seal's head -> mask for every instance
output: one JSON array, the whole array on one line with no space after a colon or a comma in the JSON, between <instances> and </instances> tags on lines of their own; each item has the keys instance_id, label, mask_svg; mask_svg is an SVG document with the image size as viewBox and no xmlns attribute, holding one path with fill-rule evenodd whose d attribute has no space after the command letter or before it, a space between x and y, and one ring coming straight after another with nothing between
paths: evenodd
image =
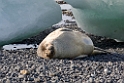
<instances>
[{"instance_id":1,"label":"seal's head","mask_svg":"<svg viewBox=\"0 0 124 83\"><path fill-rule=\"evenodd\" d=\"M43 41L39 46L37 50L38 57L39 56L40 56L46 59L49 59L53 58L53 57L55 53L53 44L50 43L46 41Z\"/></svg>"}]
</instances>

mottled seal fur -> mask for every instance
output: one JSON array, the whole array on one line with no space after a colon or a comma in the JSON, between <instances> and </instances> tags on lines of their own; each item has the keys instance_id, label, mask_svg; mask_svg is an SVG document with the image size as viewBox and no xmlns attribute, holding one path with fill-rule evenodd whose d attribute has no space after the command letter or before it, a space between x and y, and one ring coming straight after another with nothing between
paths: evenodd
<instances>
[{"instance_id":1,"label":"mottled seal fur","mask_svg":"<svg viewBox=\"0 0 124 83\"><path fill-rule=\"evenodd\" d=\"M37 51L38 56L39 56L46 59L57 58L73 58L77 57L81 55L87 55L92 54L92 53L94 49L94 47L91 39L86 35L82 33L81 32L66 28L60 28L50 33L39 45Z\"/></svg>"}]
</instances>

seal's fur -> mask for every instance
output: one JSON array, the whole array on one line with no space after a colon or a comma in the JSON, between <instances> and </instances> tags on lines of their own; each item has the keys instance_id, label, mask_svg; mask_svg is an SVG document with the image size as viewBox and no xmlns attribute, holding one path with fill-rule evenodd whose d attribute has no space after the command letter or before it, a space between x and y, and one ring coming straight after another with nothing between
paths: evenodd
<instances>
[{"instance_id":1,"label":"seal's fur","mask_svg":"<svg viewBox=\"0 0 124 83\"><path fill-rule=\"evenodd\" d=\"M92 41L88 36L82 33L81 32L66 28L60 28L50 33L39 45L37 51L38 56L40 56L47 59L56 58L74 58L79 56L80 55L87 55L92 54L92 53L94 49Z\"/></svg>"}]
</instances>

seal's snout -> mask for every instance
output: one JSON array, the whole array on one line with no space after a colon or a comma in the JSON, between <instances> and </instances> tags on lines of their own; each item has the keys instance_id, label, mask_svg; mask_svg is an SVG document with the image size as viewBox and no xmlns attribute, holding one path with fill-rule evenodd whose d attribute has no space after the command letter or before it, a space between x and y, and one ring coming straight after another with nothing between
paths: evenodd
<instances>
[{"instance_id":1,"label":"seal's snout","mask_svg":"<svg viewBox=\"0 0 124 83\"><path fill-rule=\"evenodd\" d=\"M55 54L54 51L54 46L51 44L42 44L41 47L42 55L47 58L53 58L54 54Z\"/></svg>"}]
</instances>

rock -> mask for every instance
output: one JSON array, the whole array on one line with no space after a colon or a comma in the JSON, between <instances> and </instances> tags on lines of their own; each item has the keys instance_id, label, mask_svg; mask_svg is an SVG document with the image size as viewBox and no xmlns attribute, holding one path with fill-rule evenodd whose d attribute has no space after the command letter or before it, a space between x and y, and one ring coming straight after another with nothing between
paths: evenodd
<instances>
[{"instance_id":1,"label":"rock","mask_svg":"<svg viewBox=\"0 0 124 83\"><path fill-rule=\"evenodd\" d=\"M124 80L122 79L120 79L116 82L120 83L124 83Z\"/></svg>"},{"instance_id":2,"label":"rock","mask_svg":"<svg viewBox=\"0 0 124 83\"><path fill-rule=\"evenodd\" d=\"M29 74L31 73L27 70L20 70L20 74L25 75Z\"/></svg>"},{"instance_id":3,"label":"rock","mask_svg":"<svg viewBox=\"0 0 124 83\"><path fill-rule=\"evenodd\" d=\"M18 78L21 78L19 79L26 77L23 75L19 75Z\"/></svg>"},{"instance_id":4,"label":"rock","mask_svg":"<svg viewBox=\"0 0 124 83\"><path fill-rule=\"evenodd\" d=\"M30 77L29 77L27 81L34 81L34 78Z\"/></svg>"},{"instance_id":5,"label":"rock","mask_svg":"<svg viewBox=\"0 0 124 83\"><path fill-rule=\"evenodd\" d=\"M105 74L110 74L112 72L107 68L105 68L104 71Z\"/></svg>"},{"instance_id":6,"label":"rock","mask_svg":"<svg viewBox=\"0 0 124 83\"><path fill-rule=\"evenodd\" d=\"M11 83L9 79L8 80L7 78L6 83Z\"/></svg>"},{"instance_id":7,"label":"rock","mask_svg":"<svg viewBox=\"0 0 124 83\"><path fill-rule=\"evenodd\" d=\"M91 77L90 76L89 81L91 83L95 82L93 81L95 80Z\"/></svg>"},{"instance_id":8,"label":"rock","mask_svg":"<svg viewBox=\"0 0 124 83\"><path fill-rule=\"evenodd\" d=\"M40 83L41 82L40 78L36 78L34 80L36 83Z\"/></svg>"}]
</instances>

